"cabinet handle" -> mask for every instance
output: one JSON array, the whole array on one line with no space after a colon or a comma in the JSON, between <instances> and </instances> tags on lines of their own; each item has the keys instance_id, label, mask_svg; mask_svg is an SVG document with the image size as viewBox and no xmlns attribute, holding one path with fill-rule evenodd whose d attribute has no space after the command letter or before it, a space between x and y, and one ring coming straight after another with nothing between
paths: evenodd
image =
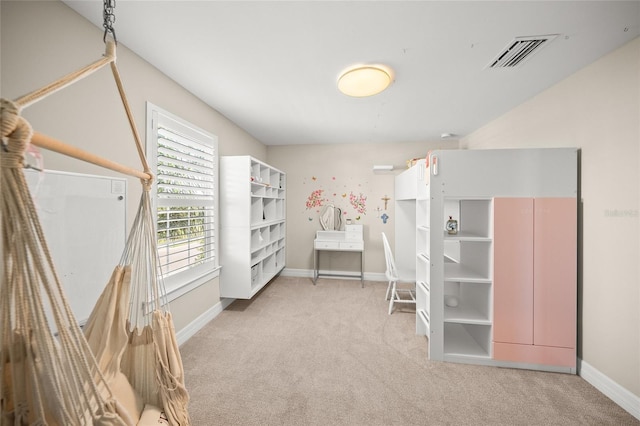
<instances>
[{"instance_id":1,"label":"cabinet handle","mask_svg":"<svg viewBox=\"0 0 640 426\"><path fill-rule=\"evenodd\" d=\"M432 166L433 174L434 176L438 175L438 157L435 155L433 155L432 158Z\"/></svg>"}]
</instances>

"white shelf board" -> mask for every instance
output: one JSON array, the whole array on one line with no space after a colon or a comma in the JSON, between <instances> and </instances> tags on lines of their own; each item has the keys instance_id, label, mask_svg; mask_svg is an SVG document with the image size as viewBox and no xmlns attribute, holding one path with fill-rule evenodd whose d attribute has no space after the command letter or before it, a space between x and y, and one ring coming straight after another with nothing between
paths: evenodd
<instances>
[{"instance_id":1,"label":"white shelf board","mask_svg":"<svg viewBox=\"0 0 640 426\"><path fill-rule=\"evenodd\" d=\"M449 234L445 231L443 231L444 239L448 241L484 241L488 242L492 241L492 238L487 236L468 232L460 230L457 234Z\"/></svg>"},{"instance_id":2,"label":"white shelf board","mask_svg":"<svg viewBox=\"0 0 640 426\"><path fill-rule=\"evenodd\" d=\"M454 263L444 262L444 281L456 281L473 282L488 283L492 281L489 277L483 276L458 263Z\"/></svg>"},{"instance_id":3,"label":"white shelf board","mask_svg":"<svg viewBox=\"0 0 640 426\"><path fill-rule=\"evenodd\" d=\"M456 307L451 307L445 306L444 311L444 322L486 325L491 325L492 323L488 316L476 309L464 306L464 303L462 303Z\"/></svg>"}]
</instances>

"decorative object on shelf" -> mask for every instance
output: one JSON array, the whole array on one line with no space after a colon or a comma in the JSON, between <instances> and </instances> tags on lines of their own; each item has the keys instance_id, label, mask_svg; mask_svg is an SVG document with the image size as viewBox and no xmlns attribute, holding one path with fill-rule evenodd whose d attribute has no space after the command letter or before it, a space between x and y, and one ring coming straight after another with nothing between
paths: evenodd
<instances>
[{"instance_id":1,"label":"decorative object on shelf","mask_svg":"<svg viewBox=\"0 0 640 426\"><path fill-rule=\"evenodd\" d=\"M459 301L457 297L456 296L448 295L444 297L445 306L454 308L457 307L459 305Z\"/></svg>"},{"instance_id":2,"label":"decorative object on shelf","mask_svg":"<svg viewBox=\"0 0 640 426\"><path fill-rule=\"evenodd\" d=\"M413 158L411 159L406 161L407 169L408 169L415 165L420 159L421 158Z\"/></svg>"},{"instance_id":3,"label":"decorative object on shelf","mask_svg":"<svg viewBox=\"0 0 640 426\"><path fill-rule=\"evenodd\" d=\"M453 235L457 234L458 232L458 224L457 220L453 219L450 215L449 218L446 224L446 230L448 234Z\"/></svg>"}]
</instances>

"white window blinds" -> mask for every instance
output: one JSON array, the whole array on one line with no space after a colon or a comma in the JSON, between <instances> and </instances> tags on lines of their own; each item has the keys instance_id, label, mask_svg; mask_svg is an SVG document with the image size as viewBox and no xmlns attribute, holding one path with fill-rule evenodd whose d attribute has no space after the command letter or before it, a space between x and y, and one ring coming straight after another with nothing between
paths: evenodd
<instances>
[{"instance_id":1,"label":"white window blinds","mask_svg":"<svg viewBox=\"0 0 640 426\"><path fill-rule=\"evenodd\" d=\"M170 276L212 262L216 263L215 207L216 199L217 171L216 146L215 139L210 135L177 118L154 111L152 129L154 133L156 166L155 171L157 194L157 216L158 248L163 276Z\"/></svg>"}]
</instances>

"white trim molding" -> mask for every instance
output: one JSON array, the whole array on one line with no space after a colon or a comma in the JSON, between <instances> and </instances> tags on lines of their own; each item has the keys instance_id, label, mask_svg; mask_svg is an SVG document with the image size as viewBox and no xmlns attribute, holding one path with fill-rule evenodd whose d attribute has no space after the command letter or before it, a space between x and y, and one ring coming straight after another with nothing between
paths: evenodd
<instances>
[{"instance_id":1,"label":"white trim molding","mask_svg":"<svg viewBox=\"0 0 640 426\"><path fill-rule=\"evenodd\" d=\"M181 346L201 329L209 322L219 315L229 303L225 305L223 304L226 299L221 300L223 301L217 303L195 319L185 327L180 330L176 333L176 337L178 345Z\"/></svg>"},{"instance_id":2,"label":"white trim molding","mask_svg":"<svg viewBox=\"0 0 640 426\"><path fill-rule=\"evenodd\" d=\"M640 420L640 397L632 393L586 362L578 358L578 375L597 389L617 404L639 420Z\"/></svg>"}]
</instances>

